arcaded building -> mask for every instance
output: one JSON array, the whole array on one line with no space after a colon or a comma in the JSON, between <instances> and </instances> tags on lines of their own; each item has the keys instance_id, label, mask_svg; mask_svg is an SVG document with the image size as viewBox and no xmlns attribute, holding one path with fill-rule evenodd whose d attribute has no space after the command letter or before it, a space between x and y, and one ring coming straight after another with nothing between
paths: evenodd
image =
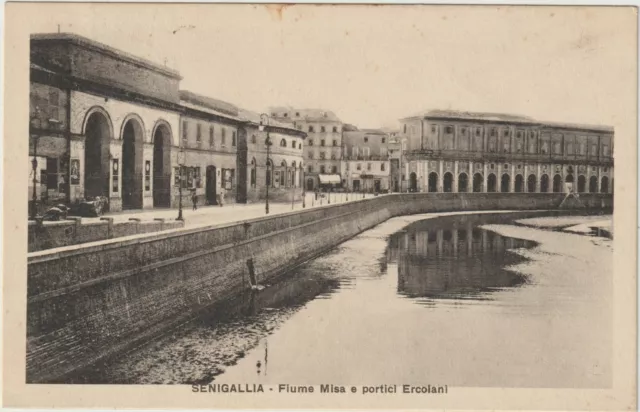
<instances>
[{"instance_id":1,"label":"arcaded building","mask_svg":"<svg viewBox=\"0 0 640 412\"><path fill-rule=\"evenodd\" d=\"M305 167L305 190L313 190L323 187L334 187L342 184L340 167L342 158L342 122L333 112L321 109L303 109L288 107L271 107L270 111L271 117L282 123L288 123L298 130L305 132L307 136L304 147Z\"/></svg>"},{"instance_id":2,"label":"arcaded building","mask_svg":"<svg viewBox=\"0 0 640 412\"><path fill-rule=\"evenodd\" d=\"M401 138L405 143L402 170L408 191L431 192L567 192L613 193L613 151L614 131L612 127L548 122L539 121L528 117L503 114L477 113L438 110L401 119Z\"/></svg>"}]
</instances>

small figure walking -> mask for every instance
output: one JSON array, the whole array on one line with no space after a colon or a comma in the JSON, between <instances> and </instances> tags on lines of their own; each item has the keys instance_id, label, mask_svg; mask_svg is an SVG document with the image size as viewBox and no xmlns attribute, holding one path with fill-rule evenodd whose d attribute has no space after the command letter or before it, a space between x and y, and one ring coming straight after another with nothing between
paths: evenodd
<instances>
[{"instance_id":1,"label":"small figure walking","mask_svg":"<svg viewBox=\"0 0 640 412\"><path fill-rule=\"evenodd\" d=\"M191 210L197 210L197 197L196 192L194 189L192 192L192 197L193 209Z\"/></svg>"},{"instance_id":2,"label":"small figure walking","mask_svg":"<svg viewBox=\"0 0 640 412\"><path fill-rule=\"evenodd\" d=\"M225 189L224 187L221 187L219 198L219 206L222 207L224 203Z\"/></svg>"}]
</instances>

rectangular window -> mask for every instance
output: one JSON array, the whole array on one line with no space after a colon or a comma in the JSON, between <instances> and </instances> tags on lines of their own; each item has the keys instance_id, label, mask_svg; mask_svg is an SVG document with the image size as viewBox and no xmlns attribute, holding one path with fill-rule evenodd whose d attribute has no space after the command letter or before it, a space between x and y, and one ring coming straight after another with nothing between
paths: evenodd
<instances>
[{"instance_id":1,"label":"rectangular window","mask_svg":"<svg viewBox=\"0 0 640 412\"><path fill-rule=\"evenodd\" d=\"M437 127L433 126L431 128L431 133L434 134L436 133L436 128Z\"/></svg>"},{"instance_id":2,"label":"rectangular window","mask_svg":"<svg viewBox=\"0 0 640 412\"><path fill-rule=\"evenodd\" d=\"M320 173L323 173L324 175L325 171L325 166L323 165L321 166L320 167Z\"/></svg>"},{"instance_id":3,"label":"rectangular window","mask_svg":"<svg viewBox=\"0 0 640 412\"><path fill-rule=\"evenodd\" d=\"M296 142L294 141L290 142L292 143L292 148L294 148L294 150L296 146Z\"/></svg>"},{"instance_id":4,"label":"rectangular window","mask_svg":"<svg viewBox=\"0 0 640 412\"><path fill-rule=\"evenodd\" d=\"M594 144L590 147L592 147L591 154L595 156L598 152L597 151L597 144Z\"/></svg>"},{"instance_id":5,"label":"rectangular window","mask_svg":"<svg viewBox=\"0 0 640 412\"><path fill-rule=\"evenodd\" d=\"M359 162L357 165L357 170L361 170L361 165Z\"/></svg>"},{"instance_id":6,"label":"rectangular window","mask_svg":"<svg viewBox=\"0 0 640 412\"><path fill-rule=\"evenodd\" d=\"M383 137L381 142L384 144L386 141L387 140Z\"/></svg>"},{"instance_id":7,"label":"rectangular window","mask_svg":"<svg viewBox=\"0 0 640 412\"><path fill-rule=\"evenodd\" d=\"M313 173L313 166L309 165L311 166L308 166L308 171L309 173Z\"/></svg>"},{"instance_id":8,"label":"rectangular window","mask_svg":"<svg viewBox=\"0 0 640 412\"><path fill-rule=\"evenodd\" d=\"M197 127L196 141L199 143L200 142L201 142L202 126L199 122L196 127Z\"/></svg>"},{"instance_id":9,"label":"rectangular window","mask_svg":"<svg viewBox=\"0 0 640 412\"><path fill-rule=\"evenodd\" d=\"M222 128L221 133L221 143L223 147L225 146L226 142L226 129L224 128Z\"/></svg>"},{"instance_id":10,"label":"rectangular window","mask_svg":"<svg viewBox=\"0 0 640 412\"><path fill-rule=\"evenodd\" d=\"M182 126L183 126L182 133L182 140L186 143L188 136L188 123L187 121L183 121Z\"/></svg>"},{"instance_id":11,"label":"rectangular window","mask_svg":"<svg viewBox=\"0 0 640 412\"><path fill-rule=\"evenodd\" d=\"M209 144L212 148L214 145L214 127L212 126L210 126L209 131Z\"/></svg>"},{"instance_id":12,"label":"rectangular window","mask_svg":"<svg viewBox=\"0 0 640 412\"><path fill-rule=\"evenodd\" d=\"M608 145L603 145L603 155L605 156L609 156L609 149Z\"/></svg>"},{"instance_id":13,"label":"rectangular window","mask_svg":"<svg viewBox=\"0 0 640 412\"><path fill-rule=\"evenodd\" d=\"M368 163L367 166L367 170L370 171L372 166L371 167L371 163Z\"/></svg>"},{"instance_id":14,"label":"rectangular window","mask_svg":"<svg viewBox=\"0 0 640 412\"><path fill-rule=\"evenodd\" d=\"M350 164L348 161L346 164L346 169L348 172L350 168Z\"/></svg>"},{"instance_id":15,"label":"rectangular window","mask_svg":"<svg viewBox=\"0 0 640 412\"><path fill-rule=\"evenodd\" d=\"M54 119L59 120L59 94L58 90L50 90L49 95L49 115L51 119Z\"/></svg>"},{"instance_id":16,"label":"rectangular window","mask_svg":"<svg viewBox=\"0 0 640 412\"><path fill-rule=\"evenodd\" d=\"M324 160L326 156L325 152L320 152L320 159L323 159Z\"/></svg>"},{"instance_id":17,"label":"rectangular window","mask_svg":"<svg viewBox=\"0 0 640 412\"><path fill-rule=\"evenodd\" d=\"M325 141L323 138L321 141L321 146L325 146Z\"/></svg>"},{"instance_id":18,"label":"rectangular window","mask_svg":"<svg viewBox=\"0 0 640 412\"><path fill-rule=\"evenodd\" d=\"M232 131L232 146L236 146L236 131Z\"/></svg>"},{"instance_id":19,"label":"rectangular window","mask_svg":"<svg viewBox=\"0 0 640 412\"><path fill-rule=\"evenodd\" d=\"M308 146L313 146L313 141L311 138L308 142Z\"/></svg>"},{"instance_id":20,"label":"rectangular window","mask_svg":"<svg viewBox=\"0 0 640 412\"><path fill-rule=\"evenodd\" d=\"M448 134L452 134L453 132L453 127L451 126L446 126L445 129L445 133Z\"/></svg>"},{"instance_id":21,"label":"rectangular window","mask_svg":"<svg viewBox=\"0 0 640 412\"><path fill-rule=\"evenodd\" d=\"M381 163L381 171L385 171L385 164L383 163Z\"/></svg>"},{"instance_id":22,"label":"rectangular window","mask_svg":"<svg viewBox=\"0 0 640 412\"><path fill-rule=\"evenodd\" d=\"M333 140L333 146L336 147L338 146L337 141L338 140Z\"/></svg>"},{"instance_id":23,"label":"rectangular window","mask_svg":"<svg viewBox=\"0 0 640 412\"><path fill-rule=\"evenodd\" d=\"M337 173L337 166L332 166L332 173L335 173L333 174Z\"/></svg>"}]
</instances>

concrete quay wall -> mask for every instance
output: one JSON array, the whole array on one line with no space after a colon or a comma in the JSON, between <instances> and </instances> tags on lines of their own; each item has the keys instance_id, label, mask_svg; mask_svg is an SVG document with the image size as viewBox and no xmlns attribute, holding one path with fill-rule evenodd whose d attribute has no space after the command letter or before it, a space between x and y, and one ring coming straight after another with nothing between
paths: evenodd
<instances>
[{"instance_id":1,"label":"concrete quay wall","mask_svg":"<svg viewBox=\"0 0 640 412\"><path fill-rule=\"evenodd\" d=\"M563 201L564 195L546 194L485 193L471 194L453 193L417 194L388 195L344 204L333 205L230 224L174 230L120 238L35 252L28 255L27 360L27 382L49 382L64 381L64 376L152 337L187 320L199 311L251 287L247 260L252 258L258 283L268 283L271 279L394 216L421 213L463 210L519 210L554 209ZM581 197L582 204L592 209L612 208L612 196L595 194Z\"/></svg>"}]
</instances>

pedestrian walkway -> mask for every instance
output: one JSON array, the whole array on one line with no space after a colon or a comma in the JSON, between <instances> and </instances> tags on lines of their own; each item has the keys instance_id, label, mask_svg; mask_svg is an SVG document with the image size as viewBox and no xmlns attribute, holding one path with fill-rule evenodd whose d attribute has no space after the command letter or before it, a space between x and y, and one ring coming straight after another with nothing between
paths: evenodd
<instances>
[{"instance_id":1,"label":"pedestrian walkway","mask_svg":"<svg viewBox=\"0 0 640 412\"><path fill-rule=\"evenodd\" d=\"M183 202L183 218L186 226L194 226L229 223L266 216L265 209L265 201L259 203L245 204L229 204L222 206L202 206L194 211L190 202ZM320 193L316 201L315 193L306 193L305 208L303 209L301 201L293 203L269 203L269 216L308 209L333 204L337 204L375 197L371 194L353 193ZM132 218L148 221L156 219L175 220L178 216L178 209L167 209L130 210L119 212L108 212L103 216L113 218L115 222L125 222ZM82 223L98 222L101 218L82 218Z\"/></svg>"}]
</instances>

